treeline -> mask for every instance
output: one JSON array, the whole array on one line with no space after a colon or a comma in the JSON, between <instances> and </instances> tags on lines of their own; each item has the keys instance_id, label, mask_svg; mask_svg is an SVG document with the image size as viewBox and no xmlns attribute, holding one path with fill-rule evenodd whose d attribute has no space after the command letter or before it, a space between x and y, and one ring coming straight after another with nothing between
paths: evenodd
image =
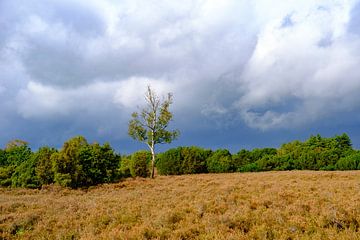
<instances>
[{"instance_id":1,"label":"treeline","mask_svg":"<svg viewBox=\"0 0 360 240\"><path fill-rule=\"evenodd\" d=\"M118 181L119 179L132 176L148 177L150 173L151 154L147 151L139 151L127 156L116 153L112 147L108 144L101 145L97 143L89 144L84 137L78 136L67 141L60 150L48 147L43 147L34 152L29 147L26 142L19 140L11 141L4 149L0 149L0 186L38 188L43 185L56 184L66 187L77 188ZM360 169L360 152L352 148L351 141L347 134L330 138L324 138L319 135L311 137L304 142L295 141L284 144L279 148L266 148L249 150L243 149L232 155L228 150L224 149L213 150L196 147L177 147L157 155L156 168L159 175L172 175L206 173L249 172L278 170L355 170Z\"/></svg>"},{"instance_id":2,"label":"treeline","mask_svg":"<svg viewBox=\"0 0 360 240\"><path fill-rule=\"evenodd\" d=\"M295 141L284 144L278 149L272 148L255 149L251 150L242 149L235 154L231 154L227 149L220 149L215 151L203 149L196 147L178 147L159 154L156 165L159 173L166 175L173 175L199 173L247 172L268 171L273 170L277 171L284 170L356 170L360 169L360 152L352 148L351 140L347 134L330 138L324 138L319 135L310 137L309 139L303 142L299 141Z\"/></svg>"},{"instance_id":3,"label":"treeline","mask_svg":"<svg viewBox=\"0 0 360 240\"><path fill-rule=\"evenodd\" d=\"M16 140L9 143L4 150L0 150L0 185L5 186L35 188L45 185L55 183L62 186L74 188L95 185L101 183L112 182L117 180L119 176L118 171L121 159L120 155L116 154L109 144L100 145L97 143L89 144L84 137L80 136L71 139L65 142L61 150L48 147L43 147L33 153L25 141Z\"/></svg>"}]
</instances>

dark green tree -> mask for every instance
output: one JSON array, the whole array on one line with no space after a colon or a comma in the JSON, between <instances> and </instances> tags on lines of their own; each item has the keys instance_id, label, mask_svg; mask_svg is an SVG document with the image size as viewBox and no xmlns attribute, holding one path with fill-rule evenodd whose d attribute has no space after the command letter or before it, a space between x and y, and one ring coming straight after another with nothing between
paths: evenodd
<instances>
[{"instance_id":1,"label":"dark green tree","mask_svg":"<svg viewBox=\"0 0 360 240\"><path fill-rule=\"evenodd\" d=\"M84 180L85 175L83 171L83 166L81 165L80 152L81 148L86 146L89 144L83 136L77 136L65 142L60 152L58 153L52 154L51 158L53 162L54 180L57 183L62 186L71 187L79 187Z\"/></svg>"},{"instance_id":2,"label":"dark green tree","mask_svg":"<svg viewBox=\"0 0 360 240\"><path fill-rule=\"evenodd\" d=\"M51 156L55 153L57 153L57 150L53 148L47 147L40 147L37 152L34 153L33 157L35 160L36 165L35 168L35 172L38 179L41 185L43 185L50 184L54 182L54 179L53 164L51 160Z\"/></svg>"},{"instance_id":3,"label":"dark green tree","mask_svg":"<svg viewBox=\"0 0 360 240\"><path fill-rule=\"evenodd\" d=\"M148 167L150 162L151 162L151 153L147 151L139 151L132 154L130 164L130 170L131 176L136 177L136 176L143 177L148 177L150 172Z\"/></svg>"},{"instance_id":4,"label":"dark green tree","mask_svg":"<svg viewBox=\"0 0 360 240\"><path fill-rule=\"evenodd\" d=\"M234 170L234 166L231 153L228 150L224 149L219 149L215 151L214 151L210 157L208 158L206 163L207 165L207 170L212 173L218 173L233 172Z\"/></svg>"}]
</instances>

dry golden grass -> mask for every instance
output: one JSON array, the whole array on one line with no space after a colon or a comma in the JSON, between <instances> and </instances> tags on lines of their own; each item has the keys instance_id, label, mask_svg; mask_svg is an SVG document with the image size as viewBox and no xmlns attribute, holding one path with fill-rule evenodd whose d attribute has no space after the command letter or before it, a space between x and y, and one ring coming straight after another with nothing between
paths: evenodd
<instances>
[{"instance_id":1,"label":"dry golden grass","mask_svg":"<svg viewBox=\"0 0 360 240\"><path fill-rule=\"evenodd\" d=\"M343 172L327 172L295 171L287 172L213 174L161 177L154 179L129 179L120 183L100 186L85 190L72 190L49 186L40 190L8 189L0 189L0 239L360 239L360 172L353 171Z\"/></svg>"}]
</instances>

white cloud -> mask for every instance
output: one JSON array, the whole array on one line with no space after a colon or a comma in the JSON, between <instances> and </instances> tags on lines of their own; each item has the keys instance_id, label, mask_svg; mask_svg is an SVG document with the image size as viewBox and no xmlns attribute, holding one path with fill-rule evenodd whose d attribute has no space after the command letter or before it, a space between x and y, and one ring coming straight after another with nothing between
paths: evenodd
<instances>
[{"instance_id":1,"label":"white cloud","mask_svg":"<svg viewBox=\"0 0 360 240\"><path fill-rule=\"evenodd\" d=\"M173 87L171 83L165 80L161 80L151 79L143 77L134 77L120 82L117 88L113 99L115 103L120 105L120 106L135 110L137 106L139 107L144 104L144 98L147 86L151 86L158 96L160 97L172 91Z\"/></svg>"},{"instance_id":2,"label":"white cloud","mask_svg":"<svg viewBox=\"0 0 360 240\"><path fill-rule=\"evenodd\" d=\"M260 32L256 48L242 76L241 86L243 94L237 104L244 119L250 126L263 129L283 127L291 127L305 124L341 111L347 111L360 107L360 103L355 102L356 94L360 89L360 73L358 69L359 63L360 41L348 38L346 29L352 4L348 2L341 2L325 3L321 9L316 1L304 9L291 8L285 11L293 20L293 25L286 27L281 26L281 18L274 18L264 25ZM324 47L319 43L325 38L330 38L330 43Z\"/></svg>"}]
</instances>

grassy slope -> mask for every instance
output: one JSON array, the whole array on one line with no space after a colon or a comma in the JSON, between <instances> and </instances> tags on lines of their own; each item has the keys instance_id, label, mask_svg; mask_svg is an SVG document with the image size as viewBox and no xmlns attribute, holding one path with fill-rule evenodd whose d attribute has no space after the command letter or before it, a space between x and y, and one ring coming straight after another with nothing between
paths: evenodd
<instances>
[{"instance_id":1,"label":"grassy slope","mask_svg":"<svg viewBox=\"0 0 360 240\"><path fill-rule=\"evenodd\" d=\"M299 172L281 172L218 174L158 177L154 180L146 179L130 179L120 183L95 187L87 191L63 189L52 186L42 190L0 189L0 239L150 239L360 239L360 172L320 172L303 171Z\"/></svg>"}]
</instances>

